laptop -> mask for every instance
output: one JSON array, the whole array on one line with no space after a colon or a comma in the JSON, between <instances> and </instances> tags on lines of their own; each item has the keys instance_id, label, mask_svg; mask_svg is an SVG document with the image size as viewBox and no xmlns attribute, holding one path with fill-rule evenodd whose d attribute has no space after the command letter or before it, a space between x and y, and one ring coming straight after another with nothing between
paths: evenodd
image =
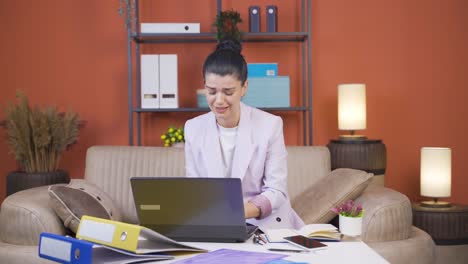
<instances>
[{"instance_id":1,"label":"laptop","mask_svg":"<svg viewBox=\"0 0 468 264\"><path fill-rule=\"evenodd\" d=\"M256 226L246 224L244 210L241 182L239 178L212 178L134 177L130 179L135 204L140 224L177 241L204 242L242 242L246 240L257 230Z\"/></svg>"}]
</instances>

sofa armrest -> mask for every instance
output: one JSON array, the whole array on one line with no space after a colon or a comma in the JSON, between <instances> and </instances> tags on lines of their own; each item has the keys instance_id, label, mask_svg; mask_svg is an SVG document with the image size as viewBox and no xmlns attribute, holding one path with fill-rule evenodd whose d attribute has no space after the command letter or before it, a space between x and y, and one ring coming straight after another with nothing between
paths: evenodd
<instances>
[{"instance_id":1,"label":"sofa armrest","mask_svg":"<svg viewBox=\"0 0 468 264\"><path fill-rule=\"evenodd\" d=\"M49 205L48 185L40 187L29 189L15 193L7 197L2 203L0 211L0 240L11 244L22 245L38 245L38 241L40 233L47 232L64 235L65 229L61 221Z\"/></svg>"},{"instance_id":2,"label":"sofa armrest","mask_svg":"<svg viewBox=\"0 0 468 264\"><path fill-rule=\"evenodd\" d=\"M369 186L356 200L356 202L363 205L364 210L364 214L361 238L364 242L377 242L401 240L409 238L411 234L412 220L412 213L411 204L408 198L403 194L391 189L379 186Z\"/></svg>"}]
</instances>

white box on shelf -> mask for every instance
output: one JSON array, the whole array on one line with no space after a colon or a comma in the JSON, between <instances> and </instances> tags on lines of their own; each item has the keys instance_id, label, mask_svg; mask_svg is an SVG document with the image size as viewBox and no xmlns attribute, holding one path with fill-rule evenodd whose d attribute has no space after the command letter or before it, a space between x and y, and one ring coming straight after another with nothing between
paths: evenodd
<instances>
[{"instance_id":1,"label":"white box on shelf","mask_svg":"<svg viewBox=\"0 0 468 264\"><path fill-rule=\"evenodd\" d=\"M200 33L200 23L141 23L141 33Z\"/></svg>"},{"instance_id":2,"label":"white box on shelf","mask_svg":"<svg viewBox=\"0 0 468 264\"><path fill-rule=\"evenodd\" d=\"M159 108L160 104L159 87L159 55L141 55L141 108L147 109L150 108Z\"/></svg>"},{"instance_id":3,"label":"white box on shelf","mask_svg":"<svg viewBox=\"0 0 468 264\"><path fill-rule=\"evenodd\" d=\"M161 54L159 58L159 80L160 108L178 108L178 77L177 58L177 54Z\"/></svg>"}]
</instances>

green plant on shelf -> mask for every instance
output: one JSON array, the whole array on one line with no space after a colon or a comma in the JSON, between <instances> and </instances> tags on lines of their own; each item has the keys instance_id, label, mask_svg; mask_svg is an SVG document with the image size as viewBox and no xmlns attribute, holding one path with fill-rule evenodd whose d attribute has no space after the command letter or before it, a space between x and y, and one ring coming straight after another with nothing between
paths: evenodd
<instances>
[{"instance_id":1,"label":"green plant on shelf","mask_svg":"<svg viewBox=\"0 0 468 264\"><path fill-rule=\"evenodd\" d=\"M173 127L175 126L170 126L167 131L166 133L162 134L160 138L163 141L164 147L169 147L177 143L185 142L184 133L184 131L182 127L178 128Z\"/></svg>"},{"instance_id":2,"label":"green plant on shelf","mask_svg":"<svg viewBox=\"0 0 468 264\"><path fill-rule=\"evenodd\" d=\"M242 37L242 33L238 28L237 24L242 22L240 15L241 14L237 12L232 9L231 10L221 11L216 17L216 19L213 25L216 29L216 38L218 42L226 38L231 38L236 40L240 42Z\"/></svg>"}]
</instances>

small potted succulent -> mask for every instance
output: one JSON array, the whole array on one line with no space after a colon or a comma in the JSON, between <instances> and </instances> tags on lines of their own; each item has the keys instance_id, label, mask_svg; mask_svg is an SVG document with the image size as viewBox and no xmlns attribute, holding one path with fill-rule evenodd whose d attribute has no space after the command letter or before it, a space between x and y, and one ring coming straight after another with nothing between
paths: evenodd
<instances>
[{"instance_id":1,"label":"small potted succulent","mask_svg":"<svg viewBox=\"0 0 468 264\"><path fill-rule=\"evenodd\" d=\"M342 234L350 236L357 236L361 235L362 227L362 220L364 211L361 205L357 205L353 200L349 200L339 206L333 208L330 210L339 215L339 228Z\"/></svg>"}]
</instances>

